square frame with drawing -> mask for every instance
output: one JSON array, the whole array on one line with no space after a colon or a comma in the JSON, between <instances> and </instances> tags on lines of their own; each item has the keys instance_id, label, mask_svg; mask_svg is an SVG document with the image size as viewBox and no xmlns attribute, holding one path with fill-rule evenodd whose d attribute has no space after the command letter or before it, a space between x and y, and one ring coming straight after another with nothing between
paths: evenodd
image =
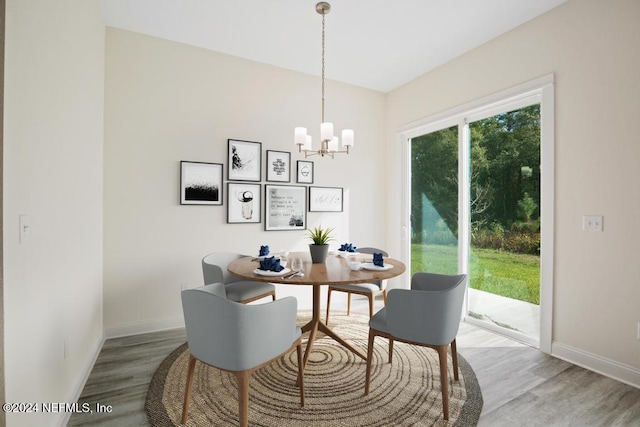
<instances>
[{"instance_id":1,"label":"square frame with drawing","mask_svg":"<svg viewBox=\"0 0 640 427\"><path fill-rule=\"evenodd\" d=\"M232 139L228 139L228 180L233 181L261 181L261 167L262 143L258 142L246 141Z\"/></svg>"},{"instance_id":2,"label":"square frame with drawing","mask_svg":"<svg viewBox=\"0 0 640 427\"><path fill-rule=\"evenodd\" d=\"M312 161L298 160L297 163L297 183L301 183L312 184L314 181L314 164Z\"/></svg>"}]
</instances>

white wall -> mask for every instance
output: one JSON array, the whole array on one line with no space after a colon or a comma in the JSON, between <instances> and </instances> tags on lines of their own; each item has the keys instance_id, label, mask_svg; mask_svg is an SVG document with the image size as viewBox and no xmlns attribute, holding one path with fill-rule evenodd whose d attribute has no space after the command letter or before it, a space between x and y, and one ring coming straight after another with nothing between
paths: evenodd
<instances>
[{"instance_id":1,"label":"white wall","mask_svg":"<svg viewBox=\"0 0 640 427\"><path fill-rule=\"evenodd\" d=\"M102 179L104 59L104 29L97 1L77 0L7 0L6 5L6 42L4 158L4 287L6 398L10 402L73 402L102 342ZM63 415L22 415L8 414L8 426L61 424ZM30 226L28 240L19 245L18 215L28 215Z\"/></svg>"},{"instance_id":2,"label":"white wall","mask_svg":"<svg viewBox=\"0 0 640 427\"><path fill-rule=\"evenodd\" d=\"M262 177L265 184L264 156L267 149L292 152L292 165L304 157L294 151L293 130L295 126L307 126L317 142L319 136L321 83L319 78L126 31L108 28L106 48L105 157L104 297L106 335L115 336L183 324L180 297L181 286L194 287L202 284L201 258L212 251L257 252L261 244L269 244L272 249L308 250L304 231L263 231L264 224L226 224L226 194L224 206L179 206L179 164L180 160L223 163L226 183L227 166L227 138L262 142L263 153ZM337 227L337 244L350 241L357 245L384 245L384 184L383 157L386 96L377 92L328 81L326 91L326 118L334 121L337 129L352 127L356 133L356 144L351 155L334 159L310 158L315 164L315 185L344 187L350 201L343 214L308 214L308 225L332 225ZM310 308L311 289L278 286L278 296L296 295L301 307Z\"/></svg>"},{"instance_id":3,"label":"white wall","mask_svg":"<svg viewBox=\"0 0 640 427\"><path fill-rule=\"evenodd\" d=\"M414 121L550 73L555 73L556 148L555 155L555 250L553 352L578 363L640 385L640 342L636 337L637 324L640 320L639 249L640 233L637 218L640 207L640 198L634 184L640 181L640 169L636 166L640 153L640 143L636 126L640 87L638 80L640 69L640 2L633 0L570 0L565 4L390 93L388 100L387 154L392 166L387 190L401 185L402 172L396 133L399 128ZM399 250L400 242L393 237L401 222L399 193L389 191L387 240L391 250ZM582 217L586 214L604 215L604 233L582 232Z\"/></svg>"}]
</instances>

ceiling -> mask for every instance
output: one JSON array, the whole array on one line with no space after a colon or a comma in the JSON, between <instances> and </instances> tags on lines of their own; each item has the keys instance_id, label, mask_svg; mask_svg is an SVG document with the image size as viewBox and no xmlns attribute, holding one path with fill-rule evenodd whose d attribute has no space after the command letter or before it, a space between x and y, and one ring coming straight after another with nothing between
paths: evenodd
<instances>
[{"instance_id":1,"label":"ceiling","mask_svg":"<svg viewBox=\"0 0 640 427\"><path fill-rule=\"evenodd\" d=\"M326 78L384 92L388 92L565 2L565 0L331 0L331 11L326 17ZM321 75L321 39L322 17L315 10L315 0L100 0L105 25L208 49L309 74Z\"/></svg>"}]
</instances>

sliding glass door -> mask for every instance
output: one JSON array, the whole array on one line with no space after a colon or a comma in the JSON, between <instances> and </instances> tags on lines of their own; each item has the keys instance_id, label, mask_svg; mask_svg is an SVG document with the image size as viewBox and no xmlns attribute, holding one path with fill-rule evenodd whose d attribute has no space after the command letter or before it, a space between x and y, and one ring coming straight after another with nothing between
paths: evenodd
<instances>
[{"instance_id":1,"label":"sliding glass door","mask_svg":"<svg viewBox=\"0 0 640 427\"><path fill-rule=\"evenodd\" d=\"M548 352L550 348L552 233L553 155L549 153L553 140L552 94L541 89L457 113L405 133L409 190L406 210L410 227L410 270L412 274L421 271L449 274L465 273L469 276L465 316L466 320L534 345Z\"/></svg>"}]
</instances>

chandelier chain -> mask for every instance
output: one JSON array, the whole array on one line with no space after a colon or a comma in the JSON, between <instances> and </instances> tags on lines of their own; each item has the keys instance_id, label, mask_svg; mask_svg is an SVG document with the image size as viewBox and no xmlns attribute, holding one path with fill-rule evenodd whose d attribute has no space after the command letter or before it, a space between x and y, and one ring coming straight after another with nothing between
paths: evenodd
<instances>
[{"instance_id":1,"label":"chandelier chain","mask_svg":"<svg viewBox=\"0 0 640 427\"><path fill-rule=\"evenodd\" d=\"M322 122L325 122L324 110L325 104L325 13L322 13L322 70Z\"/></svg>"}]
</instances>

